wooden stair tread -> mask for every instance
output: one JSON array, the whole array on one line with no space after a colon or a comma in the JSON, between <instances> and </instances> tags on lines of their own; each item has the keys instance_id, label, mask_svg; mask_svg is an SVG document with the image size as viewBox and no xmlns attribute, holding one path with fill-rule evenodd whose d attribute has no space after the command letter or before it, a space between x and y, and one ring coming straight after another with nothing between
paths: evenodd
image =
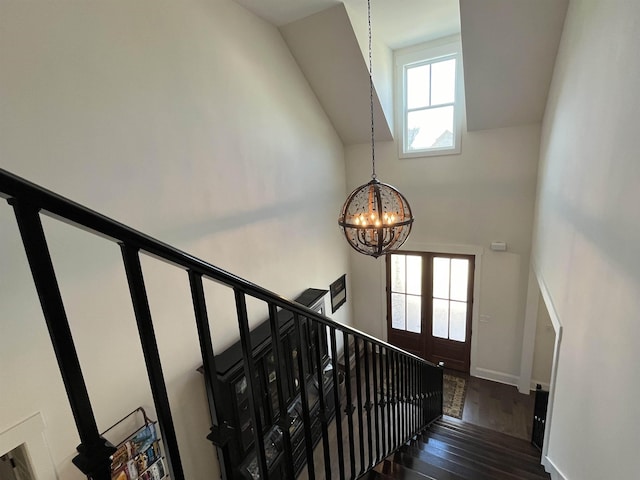
<instances>
[{"instance_id":1,"label":"wooden stair tread","mask_svg":"<svg viewBox=\"0 0 640 480\"><path fill-rule=\"evenodd\" d=\"M453 419L443 418L431 424L425 431L412 439L385 462L384 476L372 476L368 478L380 480L400 479L415 480L549 480L550 478L540 463L540 455L537 449L524 440L479 426Z\"/></svg>"},{"instance_id":2,"label":"wooden stair tread","mask_svg":"<svg viewBox=\"0 0 640 480\"><path fill-rule=\"evenodd\" d=\"M394 462L402 465L407 468L429 475L438 480L467 480L469 477L462 476L460 473L453 471L450 468L449 462L433 457L430 462L399 451L394 456ZM480 480L492 480L487 477L486 479L477 479Z\"/></svg>"},{"instance_id":3,"label":"wooden stair tread","mask_svg":"<svg viewBox=\"0 0 640 480\"><path fill-rule=\"evenodd\" d=\"M402 455L400 452L395 455L394 463L402 465L406 469L413 470L438 480L465 480L464 478L454 473L440 467L420 460L407 455Z\"/></svg>"},{"instance_id":4,"label":"wooden stair tread","mask_svg":"<svg viewBox=\"0 0 640 480\"><path fill-rule=\"evenodd\" d=\"M439 421L434 423L428 431L437 432L443 434L458 435L471 441L475 439L479 439L484 443L489 443L493 445L507 448L513 450L535 457L540 455L538 450L525 440L472 424L452 424Z\"/></svg>"},{"instance_id":5,"label":"wooden stair tread","mask_svg":"<svg viewBox=\"0 0 640 480\"><path fill-rule=\"evenodd\" d=\"M371 470L367 475L367 479L372 480L440 480L435 478L411 469L407 468L400 464L394 464L392 472L386 473L382 473L376 470Z\"/></svg>"},{"instance_id":6,"label":"wooden stair tread","mask_svg":"<svg viewBox=\"0 0 640 480\"><path fill-rule=\"evenodd\" d=\"M545 472L541 464L537 461L528 460L508 453L495 451L491 449L486 448L482 445L472 444L468 442L462 443L452 441L438 438L434 435L427 438L425 442L418 442L417 448L435 453L439 451L465 458L476 463L485 463L491 466L501 467L514 473L518 472L524 478L531 474L538 475Z\"/></svg>"},{"instance_id":7,"label":"wooden stair tread","mask_svg":"<svg viewBox=\"0 0 640 480\"><path fill-rule=\"evenodd\" d=\"M497 455L508 455L513 458L516 458L523 462L539 462L540 454L536 450L535 454L520 451L516 449L512 449L507 446L498 444L467 436L438 431L431 431L420 438L423 442L427 442L429 438L440 440L445 443L451 444L465 450L470 450L474 451L479 449Z\"/></svg>"},{"instance_id":8,"label":"wooden stair tread","mask_svg":"<svg viewBox=\"0 0 640 480\"><path fill-rule=\"evenodd\" d=\"M445 459L454 464L461 465L475 472L487 473L492 478L501 478L512 480L534 480L542 478L539 471L529 471L525 468L521 468L508 463L489 459L485 460L477 456L472 458L465 452L457 453L451 452L446 449L432 448L434 449L422 448L409 448L405 451L410 455L429 461L434 456Z\"/></svg>"}]
</instances>

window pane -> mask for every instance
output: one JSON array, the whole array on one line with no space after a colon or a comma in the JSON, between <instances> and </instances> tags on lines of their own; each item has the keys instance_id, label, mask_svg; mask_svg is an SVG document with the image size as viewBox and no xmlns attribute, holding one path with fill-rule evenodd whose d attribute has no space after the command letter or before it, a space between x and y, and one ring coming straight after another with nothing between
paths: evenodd
<instances>
[{"instance_id":1,"label":"window pane","mask_svg":"<svg viewBox=\"0 0 640 480\"><path fill-rule=\"evenodd\" d=\"M405 256L401 255L391 255L391 287L392 291L397 292L404 293L406 292L405 285Z\"/></svg>"},{"instance_id":2,"label":"window pane","mask_svg":"<svg viewBox=\"0 0 640 480\"><path fill-rule=\"evenodd\" d=\"M405 325L405 295L400 294L392 293L391 298L392 306L391 304L392 316L392 329L404 330L406 329Z\"/></svg>"},{"instance_id":3,"label":"window pane","mask_svg":"<svg viewBox=\"0 0 640 480\"><path fill-rule=\"evenodd\" d=\"M430 65L424 65L416 67L407 68L406 72L407 78L407 107L410 109L419 108L429 106L430 70Z\"/></svg>"},{"instance_id":4,"label":"window pane","mask_svg":"<svg viewBox=\"0 0 640 480\"><path fill-rule=\"evenodd\" d=\"M417 333L421 333L421 296L413 296L409 295L411 296L407 296L407 331Z\"/></svg>"},{"instance_id":5,"label":"window pane","mask_svg":"<svg viewBox=\"0 0 640 480\"><path fill-rule=\"evenodd\" d=\"M454 146L454 128L453 119L454 108L451 104L450 106L434 108L409 112L407 120L407 146L408 150L418 150L430 148L445 148Z\"/></svg>"},{"instance_id":6,"label":"window pane","mask_svg":"<svg viewBox=\"0 0 640 480\"><path fill-rule=\"evenodd\" d=\"M416 295L421 295L422 277L422 258L419 256L407 256L406 259L407 283L407 289L406 293Z\"/></svg>"},{"instance_id":7,"label":"window pane","mask_svg":"<svg viewBox=\"0 0 640 480\"><path fill-rule=\"evenodd\" d=\"M433 296L436 297L447 299L449 298L450 264L450 258L435 257L433 260Z\"/></svg>"},{"instance_id":8,"label":"window pane","mask_svg":"<svg viewBox=\"0 0 640 480\"><path fill-rule=\"evenodd\" d=\"M466 259L451 259L451 294L450 298L453 300L468 301L467 294L468 279L469 261Z\"/></svg>"},{"instance_id":9,"label":"window pane","mask_svg":"<svg viewBox=\"0 0 640 480\"><path fill-rule=\"evenodd\" d=\"M434 337L448 339L448 333L449 301L445 300L433 299L433 317L432 322L433 324L432 333Z\"/></svg>"},{"instance_id":10,"label":"window pane","mask_svg":"<svg viewBox=\"0 0 640 480\"><path fill-rule=\"evenodd\" d=\"M463 302L450 301L450 305L451 313L449 339L464 342L466 338L466 324L467 304Z\"/></svg>"},{"instance_id":11,"label":"window pane","mask_svg":"<svg viewBox=\"0 0 640 480\"><path fill-rule=\"evenodd\" d=\"M431 80L432 84L431 97L431 105L435 105L449 103L453 103L455 100L455 59L452 59L436 63L431 65L432 71L432 76Z\"/></svg>"}]
</instances>

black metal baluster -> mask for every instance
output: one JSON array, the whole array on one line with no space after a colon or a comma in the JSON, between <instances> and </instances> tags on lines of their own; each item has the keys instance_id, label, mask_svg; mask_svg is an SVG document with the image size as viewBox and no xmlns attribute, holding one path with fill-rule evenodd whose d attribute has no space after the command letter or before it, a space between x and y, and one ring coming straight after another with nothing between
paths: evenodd
<instances>
[{"instance_id":1,"label":"black metal baluster","mask_svg":"<svg viewBox=\"0 0 640 480\"><path fill-rule=\"evenodd\" d=\"M409 437L411 432L410 427L410 416L409 412L410 406L409 394L410 386L409 359L406 357L402 357L403 369L402 381L403 389L403 400L404 422L405 433L404 437L407 438Z\"/></svg>"},{"instance_id":2,"label":"black metal baluster","mask_svg":"<svg viewBox=\"0 0 640 480\"><path fill-rule=\"evenodd\" d=\"M419 422L421 427L425 427L424 418L424 407L426 400L426 393L424 389L423 374L424 376L424 364L420 364L418 371L418 381L420 394L419 409Z\"/></svg>"},{"instance_id":3,"label":"black metal baluster","mask_svg":"<svg viewBox=\"0 0 640 480\"><path fill-rule=\"evenodd\" d=\"M396 353L395 356L395 364L396 372L394 377L396 380L397 404L398 426L398 440L397 445L404 441L404 414L403 391L403 384L402 380L403 376L402 365L402 359L400 354Z\"/></svg>"},{"instance_id":4,"label":"black metal baluster","mask_svg":"<svg viewBox=\"0 0 640 480\"><path fill-rule=\"evenodd\" d=\"M380 444L380 439L382 431L380 427L379 416L380 418L380 401L381 395L378 386L378 367L377 367L379 356L377 352L379 349L378 345L372 344L372 365L373 387L373 400L375 431L375 438L376 454L374 464L379 463L382 459Z\"/></svg>"},{"instance_id":5,"label":"black metal baluster","mask_svg":"<svg viewBox=\"0 0 640 480\"><path fill-rule=\"evenodd\" d=\"M416 421L420 428L424 427L422 420L422 404L424 396L424 391L422 387L421 373L423 364L418 364L416 370L416 380L418 393L418 397L416 403Z\"/></svg>"},{"instance_id":6,"label":"black metal baluster","mask_svg":"<svg viewBox=\"0 0 640 480\"><path fill-rule=\"evenodd\" d=\"M443 378L444 372L444 368L438 368L437 372L438 376L438 380L436 383L437 392L436 393L436 397L437 401L436 406L436 411L433 417L440 416L443 414L443 384L444 380Z\"/></svg>"},{"instance_id":7,"label":"black metal baluster","mask_svg":"<svg viewBox=\"0 0 640 480\"><path fill-rule=\"evenodd\" d=\"M305 336L303 336L302 331L301 320L298 314L294 312L294 326L299 347L299 351L297 356L298 362L298 367L300 379L300 391L303 413L305 442L307 461L307 468L308 478L313 480L315 477L315 471L313 449L313 441L311 431L311 425L310 408L308 400L307 383L307 375L308 369L306 352L308 352L308 347Z\"/></svg>"},{"instance_id":8,"label":"black metal baluster","mask_svg":"<svg viewBox=\"0 0 640 480\"><path fill-rule=\"evenodd\" d=\"M353 425L353 413L355 408L353 405L351 387L351 375L350 352L349 338L347 332L343 331L343 344L344 352L345 372L346 394L346 399L345 414L347 415L348 427L348 433L349 453L350 463L351 479L355 478L355 451Z\"/></svg>"},{"instance_id":9,"label":"black metal baluster","mask_svg":"<svg viewBox=\"0 0 640 480\"><path fill-rule=\"evenodd\" d=\"M408 379L406 375L405 361L405 357L403 355L399 355L398 359L399 367L399 381L401 400L401 405L400 403L402 421L401 428L401 441L403 442L407 439L408 431L406 423L407 422L406 407L406 388Z\"/></svg>"},{"instance_id":10,"label":"black metal baluster","mask_svg":"<svg viewBox=\"0 0 640 480\"><path fill-rule=\"evenodd\" d=\"M218 417L216 405L222 405L224 399L221 395L222 390L217 375L217 371L206 304L203 285L202 276L190 269L188 273L197 328L204 369L205 385L210 415L212 423L211 432L207 437L213 444L219 448L221 453L218 457L222 471L226 471L230 462L229 451L227 446L231 435L232 429L226 421L221 421Z\"/></svg>"},{"instance_id":11,"label":"black metal baluster","mask_svg":"<svg viewBox=\"0 0 640 480\"><path fill-rule=\"evenodd\" d=\"M372 437L373 433L372 429L371 412L372 407L371 400L370 367L370 343L366 340L363 341L364 351L365 384L366 393L365 396L365 405L367 421L367 444L369 460L368 463L368 467L371 467L375 465L374 463Z\"/></svg>"},{"instance_id":12,"label":"black metal baluster","mask_svg":"<svg viewBox=\"0 0 640 480\"><path fill-rule=\"evenodd\" d=\"M426 426L428 424L431 414L431 404L432 402L430 393L429 382L429 367L425 365L422 370L422 379L423 387L425 394L423 416L423 426Z\"/></svg>"},{"instance_id":13,"label":"black metal baluster","mask_svg":"<svg viewBox=\"0 0 640 480\"><path fill-rule=\"evenodd\" d=\"M428 397L428 410L426 420L425 418L426 423L430 421L432 417L434 408L433 387L432 389L431 383L434 377L432 372L430 368L426 366L425 371L426 380L425 378L425 387L427 391Z\"/></svg>"},{"instance_id":14,"label":"black metal baluster","mask_svg":"<svg viewBox=\"0 0 640 480\"><path fill-rule=\"evenodd\" d=\"M393 408L393 374L391 360L393 353L391 350L387 350L387 356L385 360L387 369L387 403L388 407L387 412L387 419L389 423L389 441L387 445L387 451L393 451L393 443L395 439L395 416Z\"/></svg>"},{"instance_id":15,"label":"black metal baluster","mask_svg":"<svg viewBox=\"0 0 640 480\"><path fill-rule=\"evenodd\" d=\"M384 348L380 345L379 352L380 388L379 386L380 394L381 420L381 451L382 453L379 461L385 458L388 451L387 448L389 431L388 433L388 423L385 418L386 410L388 405L387 402L387 393L385 377L386 368L385 367L386 352L383 353Z\"/></svg>"},{"instance_id":16,"label":"black metal baluster","mask_svg":"<svg viewBox=\"0 0 640 480\"><path fill-rule=\"evenodd\" d=\"M387 452L391 452L393 448L393 442L394 422L392 417L393 415L393 400L391 388L390 359L391 353L387 348L385 358L386 381L387 401L387 428L388 426L387 435Z\"/></svg>"},{"instance_id":17,"label":"black metal baluster","mask_svg":"<svg viewBox=\"0 0 640 480\"><path fill-rule=\"evenodd\" d=\"M391 377L390 375L391 385L391 389L393 402L392 406L393 414L393 443L390 449L395 449L395 446L398 445L398 435L400 420L398 413L398 401L397 382L396 355L396 351L391 351L389 361L390 361Z\"/></svg>"},{"instance_id":18,"label":"black metal baluster","mask_svg":"<svg viewBox=\"0 0 640 480\"><path fill-rule=\"evenodd\" d=\"M340 480L345 480L344 461L344 451L342 427L342 421L341 398L339 385L338 364L338 355L336 335L336 329L332 326L330 329L330 338L332 357L333 370L334 390L335 416L338 453L338 461Z\"/></svg>"},{"instance_id":19,"label":"black metal baluster","mask_svg":"<svg viewBox=\"0 0 640 480\"><path fill-rule=\"evenodd\" d=\"M166 457L170 476L175 480L184 480L184 475L181 463L177 439L171 413L170 404L162 370L161 362L145 287L138 249L126 244L120 244L133 307L150 384L162 437L164 441Z\"/></svg>"},{"instance_id":20,"label":"black metal baluster","mask_svg":"<svg viewBox=\"0 0 640 480\"><path fill-rule=\"evenodd\" d=\"M358 337L354 337L355 360L356 378L356 389L357 409L358 423L359 445L360 474L364 473L365 467L364 436L363 425L363 413L362 390L362 381L360 349L360 341Z\"/></svg>"},{"instance_id":21,"label":"black metal baluster","mask_svg":"<svg viewBox=\"0 0 640 480\"><path fill-rule=\"evenodd\" d=\"M395 374L398 402L398 415L399 419L398 438L398 443L403 442L404 438L404 411L403 390L403 386L402 377L403 379L402 361L401 354L396 353L396 358L395 362L396 366L396 376Z\"/></svg>"},{"instance_id":22,"label":"black metal baluster","mask_svg":"<svg viewBox=\"0 0 640 480\"><path fill-rule=\"evenodd\" d=\"M326 331L325 326L314 320L311 328L315 328L315 353L316 373L318 381L319 395L319 419L321 423L323 444L323 448L325 471L325 479L331 480L331 464L329 439L328 430L328 423L330 415L326 405L326 395L324 381L324 375L322 363L321 346L321 334L326 338Z\"/></svg>"},{"instance_id":23,"label":"black metal baluster","mask_svg":"<svg viewBox=\"0 0 640 480\"><path fill-rule=\"evenodd\" d=\"M412 428L414 431L418 429L419 425L417 411L417 407L419 399L419 392L417 388L417 363L414 359L411 363L412 369L411 375L412 379Z\"/></svg>"},{"instance_id":24,"label":"black metal baluster","mask_svg":"<svg viewBox=\"0 0 640 480\"><path fill-rule=\"evenodd\" d=\"M272 350L274 357L274 364L278 370L276 376L276 383L278 400L279 416L279 425L282 431L283 437L283 448L285 467L287 478L291 479L295 478L293 456L293 451L290 432L290 420L287 408L287 400L284 388L284 383L287 376L287 369L285 359L285 352L283 352L280 335L277 306L269 302L268 306L271 337Z\"/></svg>"},{"instance_id":25,"label":"black metal baluster","mask_svg":"<svg viewBox=\"0 0 640 480\"><path fill-rule=\"evenodd\" d=\"M414 423L413 409L414 407L414 394L413 375L413 371L414 359L409 358L407 362L408 369L407 373L408 377L408 407L409 405L408 414L408 427L411 432L415 432L416 431Z\"/></svg>"},{"instance_id":26,"label":"black metal baluster","mask_svg":"<svg viewBox=\"0 0 640 480\"><path fill-rule=\"evenodd\" d=\"M86 475L96 480L111 480L111 455L117 450L110 443L100 436L84 379L53 266L37 208L25 204L10 198L9 202L13 207L23 244L56 357L81 443L77 448L78 454L72 462Z\"/></svg>"},{"instance_id":27,"label":"black metal baluster","mask_svg":"<svg viewBox=\"0 0 640 480\"><path fill-rule=\"evenodd\" d=\"M429 369L430 371L429 389L430 389L432 401L431 402L431 410L430 415L428 421L430 422L434 418L436 410L437 390L435 381L437 378L437 373L434 372L433 369Z\"/></svg>"},{"instance_id":28,"label":"black metal baluster","mask_svg":"<svg viewBox=\"0 0 640 480\"><path fill-rule=\"evenodd\" d=\"M245 293L238 288L234 288L236 307L243 361L244 371L247 387L247 393L249 404L252 423L254 430L255 449L258 469L261 479L268 479L268 466L266 461L263 428L260 413L260 406L262 402L259 391L255 390L260 386L253 383L256 376L256 370L252 347L246 302Z\"/></svg>"}]
</instances>

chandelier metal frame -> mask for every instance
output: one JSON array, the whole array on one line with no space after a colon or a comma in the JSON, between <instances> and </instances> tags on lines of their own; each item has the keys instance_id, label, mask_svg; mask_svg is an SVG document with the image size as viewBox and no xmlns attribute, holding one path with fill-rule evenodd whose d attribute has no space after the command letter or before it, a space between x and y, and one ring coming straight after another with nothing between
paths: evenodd
<instances>
[{"instance_id":1,"label":"chandelier metal frame","mask_svg":"<svg viewBox=\"0 0 640 480\"><path fill-rule=\"evenodd\" d=\"M393 186L380 182L377 178L375 164L375 143L372 65L371 1L367 0L367 5L369 52L369 74L371 130L372 172L371 181L355 189L347 198L343 206L338 222L348 242L356 251L376 258L391 250L398 249L406 240L410 232L414 220L410 206L405 197Z\"/></svg>"}]
</instances>

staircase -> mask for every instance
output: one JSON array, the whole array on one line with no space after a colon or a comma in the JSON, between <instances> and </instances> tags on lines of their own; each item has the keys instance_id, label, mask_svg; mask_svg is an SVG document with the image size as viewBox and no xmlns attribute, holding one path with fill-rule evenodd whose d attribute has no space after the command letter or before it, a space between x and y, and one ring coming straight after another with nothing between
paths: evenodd
<instances>
[{"instance_id":1,"label":"staircase","mask_svg":"<svg viewBox=\"0 0 640 480\"><path fill-rule=\"evenodd\" d=\"M201 419L211 425L211 433L199 441L215 445L224 480L247 479L293 480L305 462L308 479L316 478L316 471L324 471L327 479L335 467L340 478L360 478L442 415L443 369L362 332L336 322L298 302L294 302L19 177L0 168L0 195L12 207L80 440L73 464L91 480L112 480L112 455L118 450L100 432L78 354L41 218L42 214L94 234L120 248L138 334L163 445L168 479L187 480L181 454L192 446L178 437L154 324L141 258L144 254L186 271L183 282L189 285L202 362L202 370L210 417ZM241 376L226 379L216 365L225 357L214 349L214 338L220 325L209 321L208 306L216 312L217 302L206 296L205 285L213 283L234 297L238 330ZM228 404L227 387L233 384L232 394L242 401L243 422L220 406ZM250 326L261 307L269 316L253 332ZM272 370L262 355L268 347ZM323 453L317 463L314 458L316 451Z\"/></svg>"},{"instance_id":2,"label":"staircase","mask_svg":"<svg viewBox=\"0 0 640 480\"><path fill-rule=\"evenodd\" d=\"M442 419L443 369L348 326L342 325L299 303L291 301L12 174L0 169L0 198L6 198L13 209L80 440L73 463L91 480L112 480L111 461L116 448L100 434L72 334L41 219L41 213L92 233L120 247L147 373L164 448L168 477L174 480L186 480L147 293L140 257L143 253L185 270L192 297L195 324L198 332L210 418L211 433L200 441L216 445L221 465L232 465L224 479L253 478L276 480L295 478L294 458L315 459L306 463L305 471L310 480L323 470L326 478L346 478L460 480L550 479L539 464L539 453L528 442L447 417ZM207 281L227 288L235 297L244 378L255 379L261 366L255 355L247 302L261 302L269 313L264 339L271 338L275 389L268 393L259 382L246 381L248 422L247 438L238 438L237 430L218 408L224 403L216 362L221 360L214 351L204 286ZM297 355L297 374L289 375L285 365L292 353L281 344L283 323L279 319L282 314L293 322L292 344L309 355ZM238 460L230 454L233 445L243 441L253 449L241 473ZM331 368L324 370L320 351L331 357ZM326 387L344 385L344 397L337 388ZM322 437L322 449L314 449ZM271 408L280 413L268 416ZM338 370L345 372L341 383ZM316 462L315 451L323 457Z\"/></svg>"},{"instance_id":3,"label":"staircase","mask_svg":"<svg viewBox=\"0 0 640 480\"><path fill-rule=\"evenodd\" d=\"M551 478L540 464L540 452L527 441L448 417L443 417L402 447L367 476L371 479L442 480L534 480Z\"/></svg>"}]
</instances>

